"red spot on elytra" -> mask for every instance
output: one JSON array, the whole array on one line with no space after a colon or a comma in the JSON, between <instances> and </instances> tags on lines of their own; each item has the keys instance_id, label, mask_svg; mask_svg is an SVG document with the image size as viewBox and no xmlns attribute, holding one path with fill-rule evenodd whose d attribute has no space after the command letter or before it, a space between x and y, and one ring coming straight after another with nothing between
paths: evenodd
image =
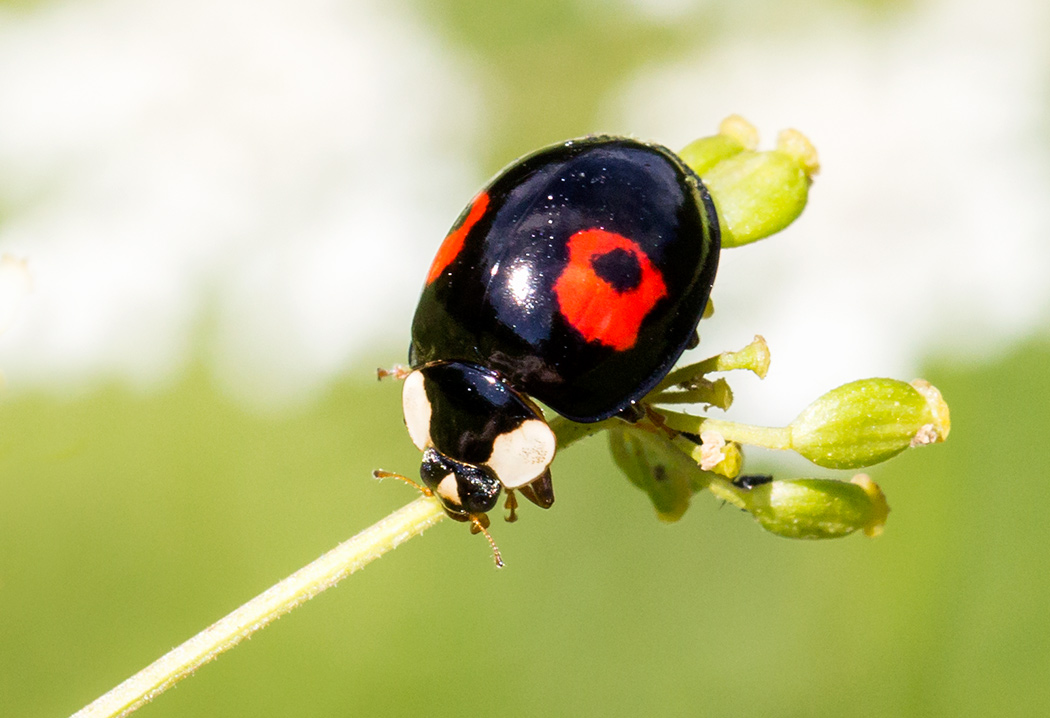
<instances>
[{"instance_id":1,"label":"red spot on elytra","mask_svg":"<svg viewBox=\"0 0 1050 718\"><path fill-rule=\"evenodd\" d=\"M554 289L562 316L588 341L595 341L619 351L630 349L635 345L642 322L659 300L668 294L661 274L637 243L621 235L599 229L577 231L568 241L569 256L567 265L555 284ZM615 251L620 250L632 254L640 270L640 277L634 287L622 292L595 271L595 260Z\"/></svg>"},{"instance_id":2,"label":"red spot on elytra","mask_svg":"<svg viewBox=\"0 0 1050 718\"><path fill-rule=\"evenodd\" d=\"M443 242L434 258L426 279L426 284L430 284L451 264L462 249L467 235L484 214L488 206L489 198L487 192L482 192L474 200L464 221L449 233Z\"/></svg>"}]
</instances>

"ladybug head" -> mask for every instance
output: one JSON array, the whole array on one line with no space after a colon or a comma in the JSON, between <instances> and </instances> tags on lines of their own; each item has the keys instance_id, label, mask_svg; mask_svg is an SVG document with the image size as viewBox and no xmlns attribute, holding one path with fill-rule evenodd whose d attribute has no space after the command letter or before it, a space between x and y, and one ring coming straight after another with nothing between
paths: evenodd
<instances>
[{"instance_id":1,"label":"ladybug head","mask_svg":"<svg viewBox=\"0 0 1050 718\"><path fill-rule=\"evenodd\" d=\"M477 466L454 460L431 447L424 450L420 473L422 481L442 502L448 511L455 514L483 514L495 508L502 486L490 468L483 466Z\"/></svg>"},{"instance_id":2,"label":"ladybug head","mask_svg":"<svg viewBox=\"0 0 1050 718\"><path fill-rule=\"evenodd\" d=\"M452 515L481 514L494 508L502 488L523 488L523 495L540 494L548 507L554 498L550 491L548 467L554 456L556 440L539 410L511 387L497 374L480 366L463 362L436 362L416 369L405 379L403 401L405 421L412 441L424 452L420 477Z\"/></svg>"}]
</instances>

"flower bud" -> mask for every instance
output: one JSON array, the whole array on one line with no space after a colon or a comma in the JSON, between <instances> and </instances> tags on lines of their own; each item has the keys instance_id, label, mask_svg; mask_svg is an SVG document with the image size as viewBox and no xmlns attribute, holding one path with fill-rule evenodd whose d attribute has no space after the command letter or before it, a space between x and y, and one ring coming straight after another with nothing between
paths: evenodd
<instances>
[{"instance_id":1,"label":"flower bud","mask_svg":"<svg viewBox=\"0 0 1050 718\"><path fill-rule=\"evenodd\" d=\"M733 399L733 392L723 377L712 381L699 376L680 384L681 389L665 391L655 393L647 398L654 404L703 404L709 407L717 407L725 411L731 406Z\"/></svg>"},{"instance_id":2,"label":"flower bud","mask_svg":"<svg viewBox=\"0 0 1050 718\"><path fill-rule=\"evenodd\" d=\"M876 536L881 533L889 511L885 497L879 488L867 475L859 474L850 482L822 479L800 479L785 481L773 481L757 485L743 493L747 509L766 530L787 538L818 539L843 537L861 529L869 536Z\"/></svg>"},{"instance_id":3,"label":"flower bud","mask_svg":"<svg viewBox=\"0 0 1050 718\"><path fill-rule=\"evenodd\" d=\"M691 143L678 153L681 159L699 175L703 177L709 170L722 161L746 150L754 150L758 142L757 130L746 120L738 115L733 115L722 121L717 135L701 138Z\"/></svg>"},{"instance_id":4,"label":"flower bud","mask_svg":"<svg viewBox=\"0 0 1050 718\"><path fill-rule=\"evenodd\" d=\"M714 372L725 372L735 370L749 370L760 378L765 378L770 364L770 351L764 338L757 334L749 345L738 351L724 352L699 362L675 369L662 380L653 393L663 392L674 387L688 390L702 385L706 374ZM724 409L729 407L715 401L704 401L698 402L719 406ZM731 403L731 391L729 397Z\"/></svg>"},{"instance_id":5,"label":"flower bud","mask_svg":"<svg viewBox=\"0 0 1050 718\"><path fill-rule=\"evenodd\" d=\"M849 383L832 390L811 404L790 425L790 448L819 466L837 469L848 469L869 466L886 460L910 447L943 441L950 431L950 419L947 407L936 388L923 381L917 386L893 379L867 379Z\"/></svg>"},{"instance_id":6,"label":"flower bud","mask_svg":"<svg viewBox=\"0 0 1050 718\"><path fill-rule=\"evenodd\" d=\"M800 215L807 203L811 166L797 156L779 149L765 152L745 151L723 160L705 173L702 178L713 198L720 222L722 247L726 248L744 245L769 236L785 228Z\"/></svg>"},{"instance_id":7,"label":"flower bud","mask_svg":"<svg viewBox=\"0 0 1050 718\"><path fill-rule=\"evenodd\" d=\"M693 493L703 487L706 482L700 469L687 454L675 446L671 439L661 431L654 432L646 430L640 426L621 423L623 425L610 428L608 432L611 453L615 461L631 482L648 495L660 519L670 522L676 521L687 511Z\"/></svg>"},{"instance_id":8,"label":"flower bud","mask_svg":"<svg viewBox=\"0 0 1050 718\"><path fill-rule=\"evenodd\" d=\"M766 377L769 367L771 358L769 348L764 338L760 335L755 335L754 340L747 346L737 352L724 352L717 357L716 371L725 371L739 369L750 370L761 379Z\"/></svg>"}]
</instances>

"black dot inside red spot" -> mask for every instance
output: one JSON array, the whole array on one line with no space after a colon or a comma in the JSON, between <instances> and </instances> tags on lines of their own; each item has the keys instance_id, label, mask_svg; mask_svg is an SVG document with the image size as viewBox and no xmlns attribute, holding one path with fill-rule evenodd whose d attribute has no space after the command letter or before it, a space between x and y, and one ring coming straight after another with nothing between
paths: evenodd
<instances>
[{"instance_id":1,"label":"black dot inside red spot","mask_svg":"<svg viewBox=\"0 0 1050 718\"><path fill-rule=\"evenodd\" d=\"M642 268L638 258L635 253L623 248L616 248L604 253L592 256L590 260L590 264L596 275L611 286L615 291L622 293L631 291L640 285L642 277Z\"/></svg>"}]
</instances>

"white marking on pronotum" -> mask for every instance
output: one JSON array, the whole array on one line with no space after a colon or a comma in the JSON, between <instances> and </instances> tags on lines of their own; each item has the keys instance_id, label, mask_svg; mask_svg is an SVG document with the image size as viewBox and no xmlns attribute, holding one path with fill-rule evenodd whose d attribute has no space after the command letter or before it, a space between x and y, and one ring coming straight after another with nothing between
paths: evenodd
<instances>
[{"instance_id":1,"label":"white marking on pronotum","mask_svg":"<svg viewBox=\"0 0 1050 718\"><path fill-rule=\"evenodd\" d=\"M552 431L544 421L537 419L529 419L513 430L497 436L493 443L492 453L486 463L494 472L504 486L511 489L527 484L541 475L554 458L556 446L556 439Z\"/></svg>"},{"instance_id":2,"label":"white marking on pronotum","mask_svg":"<svg viewBox=\"0 0 1050 718\"><path fill-rule=\"evenodd\" d=\"M454 474L450 473L443 478L437 485L435 493L441 498L456 506L462 506L462 501L458 489L458 483Z\"/></svg>"},{"instance_id":3,"label":"white marking on pronotum","mask_svg":"<svg viewBox=\"0 0 1050 718\"><path fill-rule=\"evenodd\" d=\"M409 374L404 381L403 394L403 410L405 422L411 439L420 450L424 450L431 445L430 426L432 408L425 390L425 380L421 371L417 370Z\"/></svg>"}]
</instances>

